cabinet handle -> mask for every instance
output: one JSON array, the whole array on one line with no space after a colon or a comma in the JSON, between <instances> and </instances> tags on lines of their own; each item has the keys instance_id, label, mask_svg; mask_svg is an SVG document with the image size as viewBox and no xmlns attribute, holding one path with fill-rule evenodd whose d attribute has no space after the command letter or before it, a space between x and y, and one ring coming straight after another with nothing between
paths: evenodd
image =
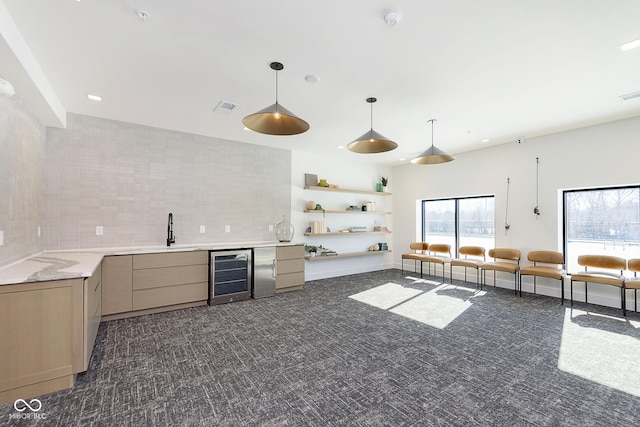
<instances>
[{"instance_id":1,"label":"cabinet handle","mask_svg":"<svg viewBox=\"0 0 640 427\"><path fill-rule=\"evenodd\" d=\"M272 270L273 278L277 278L277 261L275 258L273 261L273 266Z\"/></svg>"}]
</instances>

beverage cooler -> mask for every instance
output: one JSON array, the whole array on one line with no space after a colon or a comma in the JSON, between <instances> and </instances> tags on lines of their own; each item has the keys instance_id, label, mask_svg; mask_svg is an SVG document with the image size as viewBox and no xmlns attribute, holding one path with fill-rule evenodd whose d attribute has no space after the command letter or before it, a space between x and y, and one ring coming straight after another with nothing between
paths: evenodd
<instances>
[{"instance_id":1,"label":"beverage cooler","mask_svg":"<svg viewBox=\"0 0 640 427\"><path fill-rule=\"evenodd\" d=\"M250 299L252 295L252 253L251 249L241 249L239 250L232 250L210 251L210 264L209 293L208 304L212 305Z\"/></svg>"}]
</instances>

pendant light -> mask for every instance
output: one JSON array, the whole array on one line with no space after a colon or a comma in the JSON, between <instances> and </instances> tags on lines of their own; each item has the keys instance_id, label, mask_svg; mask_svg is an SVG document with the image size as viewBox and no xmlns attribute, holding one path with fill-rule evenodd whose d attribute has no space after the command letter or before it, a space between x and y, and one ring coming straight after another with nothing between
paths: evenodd
<instances>
[{"instance_id":1,"label":"pendant light","mask_svg":"<svg viewBox=\"0 0 640 427\"><path fill-rule=\"evenodd\" d=\"M390 151L398 147L398 144L390 140L373 130L373 105L378 99L371 97L366 99L366 102L370 103L371 107L371 129L354 141L347 144L346 148L353 152L362 154L379 153Z\"/></svg>"},{"instance_id":2,"label":"pendant light","mask_svg":"<svg viewBox=\"0 0 640 427\"><path fill-rule=\"evenodd\" d=\"M279 62L272 62L269 67L276 71L276 99L274 104L244 118L242 122L246 127L256 132L272 135L295 135L307 131L310 127L308 123L291 112L278 103L278 72L284 68L283 64Z\"/></svg>"},{"instance_id":3,"label":"pendant light","mask_svg":"<svg viewBox=\"0 0 640 427\"><path fill-rule=\"evenodd\" d=\"M435 119L431 119L427 121L431 123L432 131L432 144L430 148L429 148L417 157L411 160L411 163L416 164L433 164L444 163L455 160L455 157L439 149L433 145L433 132L434 122L438 120Z\"/></svg>"}]
</instances>

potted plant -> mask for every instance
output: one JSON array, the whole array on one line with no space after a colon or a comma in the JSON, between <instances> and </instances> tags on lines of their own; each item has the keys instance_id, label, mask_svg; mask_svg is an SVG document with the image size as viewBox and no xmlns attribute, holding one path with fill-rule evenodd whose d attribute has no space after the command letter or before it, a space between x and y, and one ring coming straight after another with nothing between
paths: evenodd
<instances>
[{"instance_id":1,"label":"potted plant","mask_svg":"<svg viewBox=\"0 0 640 427\"><path fill-rule=\"evenodd\" d=\"M387 177L382 176L381 178L381 182L385 192L387 191L387 186L389 182L389 178Z\"/></svg>"},{"instance_id":2,"label":"potted plant","mask_svg":"<svg viewBox=\"0 0 640 427\"><path fill-rule=\"evenodd\" d=\"M309 253L310 258L311 257L315 257L317 253L323 249L322 245L314 246L305 244L304 248L305 252Z\"/></svg>"}]
</instances>

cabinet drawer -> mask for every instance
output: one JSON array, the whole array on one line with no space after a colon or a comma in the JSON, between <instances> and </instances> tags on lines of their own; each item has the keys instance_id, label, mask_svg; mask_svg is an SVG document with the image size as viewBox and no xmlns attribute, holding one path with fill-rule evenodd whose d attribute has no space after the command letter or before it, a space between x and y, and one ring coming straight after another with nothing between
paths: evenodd
<instances>
[{"instance_id":1,"label":"cabinet drawer","mask_svg":"<svg viewBox=\"0 0 640 427\"><path fill-rule=\"evenodd\" d=\"M155 254L141 254L133 256L133 270L180 266L203 264L208 265L208 251L191 251L189 252L178 252Z\"/></svg>"},{"instance_id":2,"label":"cabinet drawer","mask_svg":"<svg viewBox=\"0 0 640 427\"><path fill-rule=\"evenodd\" d=\"M133 310L139 310L191 302L207 300L208 296L208 282L197 283L159 288L136 290L133 291Z\"/></svg>"},{"instance_id":3,"label":"cabinet drawer","mask_svg":"<svg viewBox=\"0 0 640 427\"><path fill-rule=\"evenodd\" d=\"M294 246L280 246L276 247L276 259L280 260L289 259L304 258L304 246L300 245L296 245Z\"/></svg>"},{"instance_id":4,"label":"cabinet drawer","mask_svg":"<svg viewBox=\"0 0 640 427\"><path fill-rule=\"evenodd\" d=\"M189 284L203 282L208 282L208 265L189 265L185 266L162 268L157 268L142 270L133 270L133 289L135 290L164 287L175 285Z\"/></svg>"},{"instance_id":5,"label":"cabinet drawer","mask_svg":"<svg viewBox=\"0 0 640 427\"><path fill-rule=\"evenodd\" d=\"M278 275L304 271L304 259L300 258L301 259L279 260L277 264L277 269Z\"/></svg>"},{"instance_id":6,"label":"cabinet drawer","mask_svg":"<svg viewBox=\"0 0 640 427\"><path fill-rule=\"evenodd\" d=\"M304 276L304 272L295 272L297 273L282 274L278 274L276 281L276 289L279 289L296 286L303 286L305 281Z\"/></svg>"}]
</instances>

